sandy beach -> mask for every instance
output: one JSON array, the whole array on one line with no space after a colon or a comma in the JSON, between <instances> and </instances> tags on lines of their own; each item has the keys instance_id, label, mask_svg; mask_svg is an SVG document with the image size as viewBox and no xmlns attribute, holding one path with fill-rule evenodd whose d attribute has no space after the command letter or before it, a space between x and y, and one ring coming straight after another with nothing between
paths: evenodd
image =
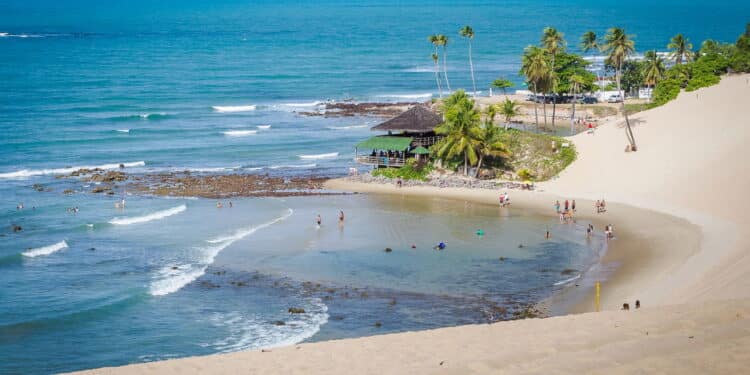
<instances>
[{"instance_id":1,"label":"sandy beach","mask_svg":"<svg viewBox=\"0 0 750 375\"><path fill-rule=\"evenodd\" d=\"M676 100L658 108L637 114L631 120L640 151L625 153L626 140L621 118L600 125L595 134L582 134L572 137L580 157L557 178L537 185L536 191L510 191L513 206L552 216L554 200L577 199L578 217L593 221L600 232L605 224L614 224L617 237L610 244L600 270L585 277L602 279L602 312L596 313L590 296L583 294L575 301L557 301L552 303L569 303L571 312L589 312L584 314L476 325L292 346L267 352L252 351L95 370L91 373L199 372L212 373L447 373L640 373L656 371L663 373L741 373L750 361L746 348L750 345L750 261L747 239L742 237L742 227L748 223L750 206L743 193L750 191L750 167L743 161L750 132L747 127L750 75L726 76L719 85L680 95ZM341 179L327 182L328 189L372 193L403 194L451 198L496 204L498 191L427 187L397 188L391 185L363 184ZM608 213L596 214L592 201L604 198L608 203ZM625 301L632 306L637 298L645 307L637 311L618 311Z\"/></svg>"}]
</instances>

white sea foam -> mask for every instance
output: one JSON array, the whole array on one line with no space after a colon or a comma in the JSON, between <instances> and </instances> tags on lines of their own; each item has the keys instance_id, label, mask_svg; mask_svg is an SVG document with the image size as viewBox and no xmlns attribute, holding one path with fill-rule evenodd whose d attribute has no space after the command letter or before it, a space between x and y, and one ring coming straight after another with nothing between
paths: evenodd
<instances>
[{"instance_id":1,"label":"white sea foam","mask_svg":"<svg viewBox=\"0 0 750 375\"><path fill-rule=\"evenodd\" d=\"M411 67L413 68L409 68L402 70L403 72L416 73L435 73L436 69L433 67Z\"/></svg>"},{"instance_id":2,"label":"white sea foam","mask_svg":"<svg viewBox=\"0 0 750 375\"><path fill-rule=\"evenodd\" d=\"M431 93L419 93L415 94L388 94L378 95L375 97L383 98L406 99L425 99L430 98L434 95Z\"/></svg>"},{"instance_id":3,"label":"white sea foam","mask_svg":"<svg viewBox=\"0 0 750 375\"><path fill-rule=\"evenodd\" d=\"M1 34L0 32L0 37L7 37L26 38L39 38L43 37L43 35L33 34L11 34L6 32L2 32Z\"/></svg>"},{"instance_id":4,"label":"white sea foam","mask_svg":"<svg viewBox=\"0 0 750 375\"><path fill-rule=\"evenodd\" d=\"M225 135L225 136L232 137L243 137L257 134L257 130L232 130L230 131L225 131L221 133Z\"/></svg>"},{"instance_id":5,"label":"white sea foam","mask_svg":"<svg viewBox=\"0 0 750 375\"><path fill-rule=\"evenodd\" d=\"M208 318L212 324L218 328L226 329L229 333L227 337L206 345L222 352L231 352L252 349L267 349L294 345L311 337L319 331L321 326L327 323L329 318L328 307L318 298L312 298L304 304L305 314L296 314L293 320L286 321L286 325L270 325L265 317L254 315L248 316L243 312L215 313Z\"/></svg>"},{"instance_id":6,"label":"white sea foam","mask_svg":"<svg viewBox=\"0 0 750 375\"><path fill-rule=\"evenodd\" d=\"M281 105L288 107L292 107L296 108L301 107L315 107L324 104L323 102L319 101L315 101L311 102L291 103L284 103Z\"/></svg>"},{"instance_id":7,"label":"white sea foam","mask_svg":"<svg viewBox=\"0 0 750 375\"><path fill-rule=\"evenodd\" d=\"M328 159L337 158L339 155L338 151L333 153L316 154L304 155L298 155L299 158L303 160L325 159Z\"/></svg>"},{"instance_id":8,"label":"white sea foam","mask_svg":"<svg viewBox=\"0 0 750 375\"><path fill-rule=\"evenodd\" d=\"M136 167L145 166L145 161L137 161L139 162L119 163L106 164L95 166L79 166L51 169L44 169L32 170L26 169L18 171L5 173L0 173L0 179L22 179L34 176L52 174L61 174L70 173L82 169L96 169L96 168L105 170L112 169L119 169L121 164L125 167Z\"/></svg>"},{"instance_id":9,"label":"white sea foam","mask_svg":"<svg viewBox=\"0 0 750 375\"><path fill-rule=\"evenodd\" d=\"M266 168L274 170L279 169L296 169L313 168L317 166L317 164L313 163L309 164L293 165L273 165Z\"/></svg>"},{"instance_id":10,"label":"white sea foam","mask_svg":"<svg viewBox=\"0 0 750 375\"><path fill-rule=\"evenodd\" d=\"M168 114L163 112L158 112L160 113L149 113L141 114L138 116L142 119L153 119L155 118L168 116Z\"/></svg>"},{"instance_id":11,"label":"white sea foam","mask_svg":"<svg viewBox=\"0 0 750 375\"><path fill-rule=\"evenodd\" d=\"M364 128L368 127L368 125L351 125L349 126L328 126L327 129L334 130L349 130L353 129Z\"/></svg>"},{"instance_id":12,"label":"white sea foam","mask_svg":"<svg viewBox=\"0 0 750 375\"><path fill-rule=\"evenodd\" d=\"M271 125L258 125L257 128L261 130L266 130L271 128Z\"/></svg>"},{"instance_id":13,"label":"white sea foam","mask_svg":"<svg viewBox=\"0 0 750 375\"><path fill-rule=\"evenodd\" d=\"M130 129L118 129L115 131L119 132L124 133L129 133L130 131Z\"/></svg>"},{"instance_id":14,"label":"white sea foam","mask_svg":"<svg viewBox=\"0 0 750 375\"><path fill-rule=\"evenodd\" d=\"M575 276L564 280L559 281L553 284L554 286L558 286L566 284L576 280L580 278L581 276L581 274L579 274Z\"/></svg>"},{"instance_id":15,"label":"white sea foam","mask_svg":"<svg viewBox=\"0 0 750 375\"><path fill-rule=\"evenodd\" d=\"M187 209L185 204L179 206L164 210L155 212L147 215L135 217L116 218L109 221L110 224L117 225L125 225L138 224L161 219L174 215L181 213Z\"/></svg>"},{"instance_id":16,"label":"white sea foam","mask_svg":"<svg viewBox=\"0 0 750 375\"><path fill-rule=\"evenodd\" d=\"M212 264L216 256L224 249L233 243L262 229L284 220L293 214L291 207L285 214L275 219L262 224L240 229L231 234L205 241L211 245L200 249L204 259L199 259L196 264L192 264L176 266L167 266L158 271L155 279L150 286L150 294L156 296L161 296L173 293L200 277L204 274L207 267Z\"/></svg>"},{"instance_id":17,"label":"white sea foam","mask_svg":"<svg viewBox=\"0 0 750 375\"><path fill-rule=\"evenodd\" d=\"M30 249L22 253L23 256L30 257L35 257L39 256L48 255L68 247L68 245L65 240L64 240L57 243L50 245L38 248Z\"/></svg>"},{"instance_id":18,"label":"white sea foam","mask_svg":"<svg viewBox=\"0 0 750 375\"><path fill-rule=\"evenodd\" d=\"M256 110L257 106L255 105L246 105L242 106L213 106L211 107L214 111L222 113L239 112L253 111Z\"/></svg>"}]
</instances>

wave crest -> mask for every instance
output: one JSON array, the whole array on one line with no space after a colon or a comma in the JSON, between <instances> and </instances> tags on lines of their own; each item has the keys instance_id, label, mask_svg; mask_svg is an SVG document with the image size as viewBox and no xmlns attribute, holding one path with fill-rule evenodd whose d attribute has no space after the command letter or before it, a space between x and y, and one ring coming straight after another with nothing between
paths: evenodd
<instances>
[{"instance_id":1,"label":"wave crest","mask_svg":"<svg viewBox=\"0 0 750 375\"><path fill-rule=\"evenodd\" d=\"M339 155L338 151L333 153L316 154L304 155L298 155L299 158L303 160L327 159L330 159L337 158Z\"/></svg>"},{"instance_id":2,"label":"wave crest","mask_svg":"<svg viewBox=\"0 0 750 375\"><path fill-rule=\"evenodd\" d=\"M38 248L30 249L21 254L27 257L35 257L39 256L48 255L68 247L68 245L65 240L64 240L57 243L50 245Z\"/></svg>"},{"instance_id":3,"label":"wave crest","mask_svg":"<svg viewBox=\"0 0 750 375\"><path fill-rule=\"evenodd\" d=\"M252 111L256 110L257 106L255 105L246 105L242 106L212 106L211 108L215 111L221 113L241 112Z\"/></svg>"},{"instance_id":4,"label":"wave crest","mask_svg":"<svg viewBox=\"0 0 750 375\"><path fill-rule=\"evenodd\" d=\"M262 224L240 229L229 235L205 241L212 245L202 249L204 258L199 260L197 264L188 264L177 266L167 266L158 271L156 278L151 284L149 293L154 296L161 296L170 294L175 292L203 275L208 266L212 264L216 256L224 249L239 240L254 233L259 230L270 226L284 220L293 214L293 210L290 207L285 214L277 218Z\"/></svg>"},{"instance_id":5,"label":"wave crest","mask_svg":"<svg viewBox=\"0 0 750 375\"><path fill-rule=\"evenodd\" d=\"M184 204L179 206L164 210L155 212L151 214L146 215L137 217L117 218L110 220L109 223L115 225L125 225L138 224L161 219L183 212L188 208Z\"/></svg>"},{"instance_id":6,"label":"wave crest","mask_svg":"<svg viewBox=\"0 0 750 375\"><path fill-rule=\"evenodd\" d=\"M61 168L51 169L44 169L32 170L26 169L13 172L0 173L0 179L23 179L29 177L42 175L71 173L80 169L101 169L105 170L114 169L119 169L121 165L125 167L138 167L145 166L145 161L137 161L139 162L119 163L106 164L95 166L78 166Z\"/></svg>"},{"instance_id":7,"label":"wave crest","mask_svg":"<svg viewBox=\"0 0 750 375\"><path fill-rule=\"evenodd\" d=\"M257 134L257 130L232 130L230 131L225 131L221 133L225 135L225 136L232 137L243 137Z\"/></svg>"}]
</instances>

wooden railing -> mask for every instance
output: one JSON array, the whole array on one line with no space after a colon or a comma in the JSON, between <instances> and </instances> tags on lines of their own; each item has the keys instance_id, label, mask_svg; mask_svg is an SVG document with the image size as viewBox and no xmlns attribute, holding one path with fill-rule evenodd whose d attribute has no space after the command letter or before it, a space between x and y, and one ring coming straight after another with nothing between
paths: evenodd
<instances>
[{"instance_id":1,"label":"wooden railing","mask_svg":"<svg viewBox=\"0 0 750 375\"><path fill-rule=\"evenodd\" d=\"M401 167L405 165L405 159L403 158L390 157L370 156L356 156L355 161L362 164L391 167Z\"/></svg>"},{"instance_id":2,"label":"wooden railing","mask_svg":"<svg viewBox=\"0 0 750 375\"><path fill-rule=\"evenodd\" d=\"M443 138L442 136L429 136L427 137L415 137L413 140L413 144L416 146L428 147L433 145Z\"/></svg>"}]
</instances>

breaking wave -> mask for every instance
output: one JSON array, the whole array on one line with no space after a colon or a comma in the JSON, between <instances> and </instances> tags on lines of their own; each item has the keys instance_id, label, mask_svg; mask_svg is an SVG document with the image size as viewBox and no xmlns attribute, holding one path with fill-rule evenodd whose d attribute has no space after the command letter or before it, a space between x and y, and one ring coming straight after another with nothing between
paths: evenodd
<instances>
[{"instance_id":1,"label":"breaking wave","mask_svg":"<svg viewBox=\"0 0 750 375\"><path fill-rule=\"evenodd\" d=\"M50 245L38 248L30 249L21 254L27 257L35 257L39 256L48 255L68 247L68 245L65 240L64 240L57 243Z\"/></svg>"},{"instance_id":2,"label":"breaking wave","mask_svg":"<svg viewBox=\"0 0 750 375\"><path fill-rule=\"evenodd\" d=\"M257 134L257 130L232 130L230 131L225 131L221 133L225 135L225 136L232 137L242 137Z\"/></svg>"},{"instance_id":3,"label":"breaking wave","mask_svg":"<svg viewBox=\"0 0 750 375\"><path fill-rule=\"evenodd\" d=\"M138 224L161 219L174 215L181 213L187 209L185 204L179 206L164 210L155 212L151 214L136 217L118 218L113 219L109 221L110 224L117 225L125 225Z\"/></svg>"},{"instance_id":4,"label":"breaking wave","mask_svg":"<svg viewBox=\"0 0 750 375\"><path fill-rule=\"evenodd\" d=\"M32 170L26 169L13 172L0 173L0 179L21 179L34 176L53 174L61 174L70 173L82 169L101 169L105 170L114 169L119 169L121 165L125 167L138 167L145 166L145 161L139 161L137 162L104 164L96 166L78 166L61 168L51 169L42 169Z\"/></svg>"},{"instance_id":5,"label":"breaking wave","mask_svg":"<svg viewBox=\"0 0 750 375\"><path fill-rule=\"evenodd\" d=\"M207 267L212 264L216 256L224 249L239 240L254 233L259 230L270 226L284 220L293 214L293 210L290 207L285 214L277 218L262 224L240 229L231 234L206 241L210 245L202 249L203 259L198 260L197 264L187 264L167 266L158 271L154 281L152 281L149 293L154 296L161 296L170 294L175 292L203 275Z\"/></svg>"},{"instance_id":6,"label":"breaking wave","mask_svg":"<svg viewBox=\"0 0 750 375\"><path fill-rule=\"evenodd\" d=\"M327 159L330 159L337 158L339 155L338 151L333 153L316 154L304 155L298 155L299 158L303 160Z\"/></svg>"},{"instance_id":7,"label":"breaking wave","mask_svg":"<svg viewBox=\"0 0 750 375\"><path fill-rule=\"evenodd\" d=\"M215 111L221 113L241 112L252 111L256 110L257 106L255 105L247 105L243 106L212 106L211 108Z\"/></svg>"},{"instance_id":8,"label":"breaking wave","mask_svg":"<svg viewBox=\"0 0 750 375\"><path fill-rule=\"evenodd\" d=\"M327 129L334 130L348 130L352 129L365 128L369 126L367 125L351 125L349 126L328 126Z\"/></svg>"}]
</instances>

